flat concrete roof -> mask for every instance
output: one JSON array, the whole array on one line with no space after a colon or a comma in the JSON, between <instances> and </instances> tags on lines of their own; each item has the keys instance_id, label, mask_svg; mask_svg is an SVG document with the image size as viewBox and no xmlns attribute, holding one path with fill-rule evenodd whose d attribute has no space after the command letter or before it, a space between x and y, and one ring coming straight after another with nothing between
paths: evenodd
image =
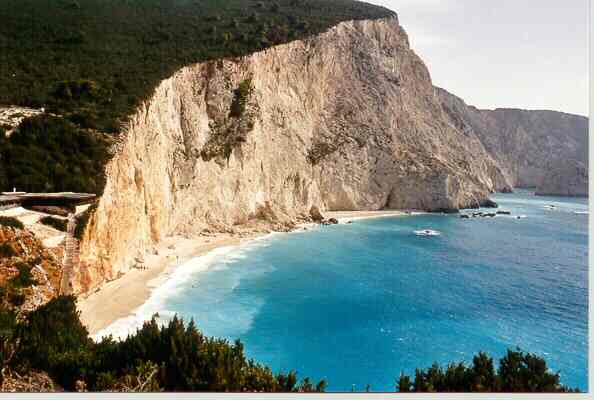
<instances>
[{"instance_id":1,"label":"flat concrete roof","mask_svg":"<svg viewBox=\"0 0 594 400\"><path fill-rule=\"evenodd\" d=\"M0 204L19 203L29 203L49 201L60 201L68 203L81 203L90 202L97 197L95 194L66 192L60 193L29 193L21 194L17 193L11 194L4 194L0 195Z\"/></svg>"}]
</instances>

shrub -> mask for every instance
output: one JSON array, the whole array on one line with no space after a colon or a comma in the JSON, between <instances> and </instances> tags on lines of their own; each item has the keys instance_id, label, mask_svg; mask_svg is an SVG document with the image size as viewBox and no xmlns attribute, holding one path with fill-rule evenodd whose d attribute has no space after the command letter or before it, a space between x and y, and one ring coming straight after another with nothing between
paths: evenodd
<instances>
[{"instance_id":1,"label":"shrub","mask_svg":"<svg viewBox=\"0 0 594 400\"><path fill-rule=\"evenodd\" d=\"M20 229L24 229L24 226L22 222L21 222L16 218L12 217L0 216L0 226L12 227L13 228Z\"/></svg>"},{"instance_id":2,"label":"shrub","mask_svg":"<svg viewBox=\"0 0 594 400\"><path fill-rule=\"evenodd\" d=\"M165 326L159 326L154 318L123 342L115 342L109 337L96 344L88 338L88 333L79 320L73 296L55 299L31 313L17 328L18 350L12 362L13 367L23 370L33 368L47 371L54 380L68 390L73 390L78 379L84 380L90 390L119 390L131 387L135 377L155 379L149 383L150 387L175 391L322 391L326 385L324 380L314 385L307 378L299 385L295 373L273 375L270 369L245 358L241 342L237 341L231 344L225 340L204 337L192 322L187 325L176 317Z\"/></svg>"},{"instance_id":3,"label":"shrub","mask_svg":"<svg viewBox=\"0 0 594 400\"><path fill-rule=\"evenodd\" d=\"M499 369L495 371L492 358L481 352L473 358L473 365L467 366L462 363L451 364L444 369L436 363L427 370L416 369L414 380L402 373L397 381L397 390L401 392L504 392L522 393L545 392L549 393L579 391L575 389L571 389L560 384L560 374L549 372L545 360L533 354L525 353L519 350L508 350L506 355L500 360Z\"/></svg>"},{"instance_id":4,"label":"shrub","mask_svg":"<svg viewBox=\"0 0 594 400\"><path fill-rule=\"evenodd\" d=\"M60 377L59 382L69 389L73 389L75 380L80 377L80 371L73 370L73 366L86 361L84 353L92 344L92 340L88 336L88 332L79 319L75 304L75 298L71 296L65 297L63 296L53 300L27 315L26 322L18 326L19 347L14 362L46 371L55 377ZM68 377L63 376L64 369L73 375Z\"/></svg>"},{"instance_id":5,"label":"shrub","mask_svg":"<svg viewBox=\"0 0 594 400\"><path fill-rule=\"evenodd\" d=\"M52 227L57 230L64 232L66 232L67 228L67 221L65 220L49 216L47 216L40 219L40 223Z\"/></svg>"},{"instance_id":6,"label":"shrub","mask_svg":"<svg viewBox=\"0 0 594 400\"><path fill-rule=\"evenodd\" d=\"M25 300L25 295L21 293L13 291L8 292L8 299L9 303L18 308L19 307L24 304Z\"/></svg>"},{"instance_id":7,"label":"shrub","mask_svg":"<svg viewBox=\"0 0 594 400\"><path fill-rule=\"evenodd\" d=\"M230 116L233 117L238 118L242 116L245 110L248 101L254 90L253 84L251 78L247 78L240 83L238 87L234 92L234 97L230 109Z\"/></svg>"},{"instance_id":8,"label":"shrub","mask_svg":"<svg viewBox=\"0 0 594 400\"><path fill-rule=\"evenodd\" d=\"M0 244L0 256L9 258L17 255L17 253L13 247L8 243L4 243Z\"/></svg>"},{"instance_id":9,"label":"shrub","mask_svg":"<svg viewBox=\"0 0 594 400\"><path fill-rule=\"evenodd\" d=\"M0 169L5 172L9 187L18 187L25 191L32 192L65 191L99 193L103 186L104 178L103 167L108 155L107 149L108 143L102 135L90 133L59 117L42 115L24 120L21 124L18 132L10 137L5 145L0 145Z\"/></svg>"},{"instance_id":10,"label":"shrub","mask_svg":"<svg viewBox=\"0 0 594 400\"><path fill-rule=\"evenodd\" d=\"M13 277L9 282L10 285L15 288L24 288L29 287L37 283L33 278L31 271L31 265L21 262L16 265L19 272L17 276Z\"/></svg>"},{"instance_id":11,"label":"shrub","mask_svg":"<svg viewBox=\"0 0 594 400\"><path fill-rule=\"evenodd\" d=\"M17 325L16 316L13 311L7 310L0 308L0 340L11 338L15 329ZM0 359L2 359L2 349L0 346Z\"/></svg>"},{"instance_id":12,"label":"shrub","mask_svg":"<svg viewBox=\"0 0 594 400\"><path fill-rule=\"evenodd\" d=\"M307 159L310 164L314 166L318 164L325 158L336 151L339 147L333 143L329 143L321 141L313 143L312 147L308 150L307 155Z\"/></svg>"}]
</instances>

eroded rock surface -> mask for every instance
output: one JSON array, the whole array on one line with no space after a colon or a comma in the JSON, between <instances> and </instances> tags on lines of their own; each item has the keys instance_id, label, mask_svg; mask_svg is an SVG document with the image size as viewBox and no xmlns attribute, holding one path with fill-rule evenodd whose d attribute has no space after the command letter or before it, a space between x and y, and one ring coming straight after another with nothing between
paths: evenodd
<instances>
[{"instance_id":1,"label":"eroded rock surface","mask_svg":"<svg viewBox=\"0 0 594 400\"><path fill-rule=\"evenodd\" d=\"M588 186L589 181L588 176L588 168L584 163L574 160L562 160L558 159L551 163L549 167L546 171L540 184L537 188L536 195L543 195L566 196L573 197L587 197L589 193Z\"/></svg>"},{"instance_id":2,"label":"eroded rock surface","mask_svg":"<svg viewBox=\"0 0 594 400\"><path fill-rule=\"evenodd\" d=\"M485 148L497 162L511 186L537 188L537 194L581 196L587 195L588 133L588 119L581 116L551 111L532 111L512 109L480 110L472 106L468 106L463 100L442 89L436 89L444 108L459 128L466 132L478 136Z\"/></svg>"}]
</instances>

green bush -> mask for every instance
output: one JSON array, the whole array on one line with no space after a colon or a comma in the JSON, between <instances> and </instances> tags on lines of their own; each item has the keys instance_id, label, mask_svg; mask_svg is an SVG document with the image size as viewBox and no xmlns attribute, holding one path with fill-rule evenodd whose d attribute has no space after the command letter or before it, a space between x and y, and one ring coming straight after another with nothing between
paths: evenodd
<instances>
[{"instance_id":1,"label":"green bush","mask_svg":"<svg viewBox=\"0 0 594 400\"><path fill-rule=\"evenodd\" d=\"M500 361L498 370L495 371L493 359L481 352L474 357L472 365L467 366L462 363L449 364L445 370L437 363L426 370L416 369L414 380L402 373L397 381L397 390L401 392L488 392L527 393L542 392L546 393L579 391L561 385L559 374L549 372L545 360L533 354L525 353L519 350L508 350L506 355Z\"/></svg>"},{"instance_id":2,"label":"green bush","mask_svg":"<svg viewBox=\"0 0 594 400\"><path fill-rule=\"evenodd\" d=\"M96 193L100 193L104 183L104 165L107 159L107 154L108 143L104 137L98 134L92 134L61 118L50 116L38 116L23 121L17 133L13 134L4 144L0 143L0 169L4 170L9 187L15 187L28 192L51 192L66 191Z\"/></svg>"},{"instance_id":3,"label":"green bush","mask_svg":"<svg viewBox=\"0 0 594 400\"><path fill-rule=\"evenodd\" d=\"M29 287L37 283L33 278L31 271L32 266L24 262L20 262L16 264L16 266L19 272L18 275L11 279L8 283L14 288L24 288Z\"/></svg>"},{"instance_id":4,"label":"green bush","mask_svg":"<svg viewBox=\"0 0 594 400\"><path fill-rule=\"evenodd\" d=\"M0 372L0 387L3 387L3 381L5 368L9 365L12 359L15 349L14 331L15 331L17 324L16 314L12 311L3 309L0 305ZM0 298L4 296L0 293Z\"/></svg>"},{"instance_id":5,"label":"green bush","mask_svg":"<svg viewBox=\"0 0 594 400\"><path fill-rule=\"evenodd\" d=\"M24 229L24 226L22 222L21 222L16 218L12 217L0 216L0 225L2 226L11 227L19 229Z\"/></svg>"},{"instance_id":6,"label":"green bush","mask_svg":"<svg viewBox=\"0 0 594 400\"><path fill-rule=\"evenodd\" d=\"M320 391L325 388L325 382L321 381L315 385L305 378L299 385L295 372L274 375L270 369L245 358L242 344L238 341L232 344L224 340L205 337L197 329L192 321L186 326L181 319L175 318L166 326L160 327L154 318L121 343L108 338L96 343L89 339L87 330L80 322L73 297L59 297L29 314L17 327L18 349L11 366L20 370L31 368L47 371L54 380L68 390L73 390L77 380L83 379L90 390L115 390L135 376L147 374L147 369L157 369L152 387L162 388L169 391L262 391L271 392Z\"/></svg>"},{"instance_id":7,"label":"green bush","mask_svg":"<svg viewBox=\"0 0 594 400\"><path fill-rule=\"evenodd\" d=\"M79 319L74 297L59 297L40 307L28 315L25 322L19 325L18 330L19 346L14 361L15 363L47 371L55 377L60 377L61 384L67 384L69 389L73 389L79 371L73 370L73 365L84 361L83 354L89 349L93 342L88 336L88 332ZM67 370L73 374L66 379L63 371L59 371L60 368ZM74 359L73 354L81 356L80 360Z\"/></svg>"},{"instance_id":8,"label":"green bush","mask_svg":"<svg viewBox=\"0 0 594 400\"><path fill-rule=\"evenodd\" d=\"M325 158L335 152L338 148L337 144L332 143L328 143L321 141L319 141L314 143L310 149L308 149L307 155L307 159L310 164L314 166L318 164Z\"/></svg>"},{"instance_id":9,"label":"green bush","mask_svg":"<svg viewBox=\"0 0 594 400\"><path fill-rule=\"evenodd\" d=\"M9 291L8 294L8 300L10 304L16 308L17 308L23 305L26 299L24 294L14 291Z\"/></svg>"},{"instance_id":10,"label":"green bush","mask_svg":"<svg viewBox=\"0 0 594 400\"><path fill-rule=\"evenodd\" d=\"M13 247L8 243L4 243L0 244L0 256L10 258L8 257L13 257L17 255L17 253Z\"/></svg>"},{"instance_id":11,"label":"green bush","mask_svg":"<svg viewBox=\"0 0 594 400\"><path fill-rule=\"evenodd\" d=\"M67 228L67 221L63 219L59 219L54 217L48 216L47 216L40 219L40 223L52 227L57 230L64 232L66 232Z\"/></svg>"},{"instance_id":12,"label":"green bush","mask_svg":"<svg viewBox=\"0 0 594 400\"><path fill-rule=\"evenodd\" d=\"M249 78L242 81L239 86L234 92L234 97L230 109L230 116L233 117L238 118L242 116L245 110L248 101L254 90L252 80L253 79Z\"/></svg>"}]
</instances>

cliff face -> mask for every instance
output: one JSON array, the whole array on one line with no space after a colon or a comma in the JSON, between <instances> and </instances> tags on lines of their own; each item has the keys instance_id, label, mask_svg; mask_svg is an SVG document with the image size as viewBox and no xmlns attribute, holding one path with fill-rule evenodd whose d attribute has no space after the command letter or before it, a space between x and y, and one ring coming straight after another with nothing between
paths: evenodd
<instances>
[{"instance_id":1,"label":"cliff face","mask_svg":"<svg viewBox=\"0 0 594 400\"><path fill-rule=\"evenodd\" d=\"M587 173L588 155L588 119L580 116L551 111L531 111L512 109L480 110L474 107L466 105L464 101L442 89L437 88L437 93L444 107L460 129L476 134L486 149L498 163L510 185L517 187L536 187L538 194L577 196L586 196L588 192L588 177Z\"/></svg>"},{"instance_id":2,"label":"cliff face","mask_svg":"<svg viewBox=\"0 0 594 400\"><path fill-rule=\"evenodd\" d=\"M151 250L163 237L175 234L193 235L204 230L229 230L258 218L283 223L306 218L312 204L327 210L375 210L384 208L436 210L461 208L483 202L491 191L509 188L503 172L473 133L458 128L445 111L433 87L427 68L409 47L408 37L395 18L341 23L325 33L304 41L296 41L239 59L208 62L186 67L159 85L154 94L131 119L115 155L107 167L107 186L81 243L82 269L73 286L81 293L128 270L137 256Z\"/></svg>"},{"instance_id":3,"label":"cliff face","mask_svg":"<svg viewBox=\"0 0 594 400\"><path fill-rule=\"evenodd\" d=\"M589 193L588 176L588 168L586 163L571 159L567 160L557 159L551 162L545 172L541 181L536 190L536 195L548 195L578 197L587 197Z\"/></svg>"}]
</instances>

